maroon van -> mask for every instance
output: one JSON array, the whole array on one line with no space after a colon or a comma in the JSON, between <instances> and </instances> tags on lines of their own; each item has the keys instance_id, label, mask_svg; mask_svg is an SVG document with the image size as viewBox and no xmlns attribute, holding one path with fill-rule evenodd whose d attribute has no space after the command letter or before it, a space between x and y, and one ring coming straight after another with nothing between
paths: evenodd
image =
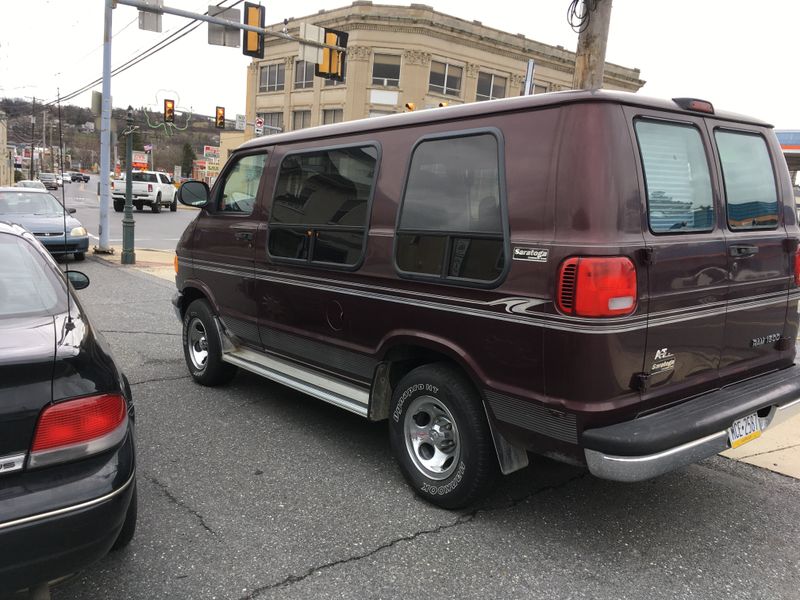
<instances>
[{"instance_id":1,"label":"maroon van","mask_svg":"<svg viewBox=\"0 0 800 600\"><path fill-rule=\"evenodd\" d=\"M773 424L800 409L800 369L794 365L800 274L797 221L790 179L772 127L754 119L715 111L710 103L693 99L655 100L624 93L567 92L484 102L324 126L251 140L231 156L211 190L202 182L187 182L180 188L179 201L203 209L178 242L176 309L183 323L183 343L188 369L203 386L226 383L240 367L375 421L388 419L391 445L404 475L420 496L448 509L467 505L487 492L497 471L507 474L528 465L528 451L587 466L598 477L622 481L644 480L754 439Z\"/></svg>"}]
</instances>

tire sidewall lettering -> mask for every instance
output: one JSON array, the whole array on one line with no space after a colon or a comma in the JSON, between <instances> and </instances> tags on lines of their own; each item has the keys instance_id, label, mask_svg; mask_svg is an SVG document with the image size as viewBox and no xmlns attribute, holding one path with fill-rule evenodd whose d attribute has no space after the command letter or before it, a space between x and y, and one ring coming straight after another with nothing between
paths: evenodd
<instances>
[{"instance_id":1,"label":"tire sidewall lettering","mask_svg":"<svg viewBox=\"0 0 800 600\"><path fill-rule=\"evenodd\" d=\"M392 415L393 420L398 423L403 412L403 409L408 399L417 392L424 392L430 394L438 394L439 390L438 387L428 383L418 383L410 386L403 391L398 400Z\"/></svg>"},{"instance_id":2,"label":"tire sidewall lettering","mask_svg":"<svg viewBox=\"0 0 800 600\"><path fill-rule=\"evenodd\" d=\"M426 482L423 482L420 488L421 491L432 496L443 496L452 492L459 486L464 476L466 470L466 466L462 459L459 464L458 470L448 483L441 485L432 485Z\"/></svg>"}]
</instances>

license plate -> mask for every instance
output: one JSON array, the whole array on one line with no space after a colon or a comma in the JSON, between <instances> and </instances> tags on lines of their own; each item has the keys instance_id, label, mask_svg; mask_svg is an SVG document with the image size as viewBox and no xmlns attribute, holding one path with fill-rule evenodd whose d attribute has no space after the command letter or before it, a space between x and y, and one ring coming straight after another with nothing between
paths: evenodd
<instances>
[{"instance_id":1,"label":"license plate","mask_svg":"<svg viewBox=\"0 0 800 600\"><path fill-rule=\"evenodd\" d=\"M761 430L760 421L757 414L751 414L733 422L732 426L728 430L728 434L731 448L736 448L761 436Z\"/></svg>"}]
</instances>

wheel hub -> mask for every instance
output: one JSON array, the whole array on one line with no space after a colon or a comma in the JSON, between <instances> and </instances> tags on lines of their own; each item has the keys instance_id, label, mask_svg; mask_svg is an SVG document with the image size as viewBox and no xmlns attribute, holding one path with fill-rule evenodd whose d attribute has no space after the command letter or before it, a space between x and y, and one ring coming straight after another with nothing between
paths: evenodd
<instances>
[{"instance_id":1,"label":"wheel hub","mask_svg":"<svg viewBox=\"0 0 800 600\"><path fill-rule=\"evenodd\" d=\"M208 342L205 327L199 318L195 317L189 322L187 329L187 352L194 368L201 371L205 369L208 359Z\"/></svg>"},{"instance_id":2,"label":"wheel hub","mask_svg":"<svg viewBox=\"0 0 800 600\"><path fill-rule=\"evenodd\" d=\"M404 418L404 435L408 454L415 466L425 477L436 480L444 480L455 471L460 457L460 439L455 419L447 407L435 398L430 396L420 396L411 402Z\"/></svg>"}]
</instances>

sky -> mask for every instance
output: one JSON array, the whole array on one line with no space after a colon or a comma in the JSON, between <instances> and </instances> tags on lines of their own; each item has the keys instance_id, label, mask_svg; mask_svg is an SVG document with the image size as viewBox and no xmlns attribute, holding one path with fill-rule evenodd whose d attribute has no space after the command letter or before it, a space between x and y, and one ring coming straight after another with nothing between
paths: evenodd
<instances>
[{"instance_id":1,"label":"sky","mask_svg":"<svg viewBox=\"0 0 800 600\"><path fill-rule=\"evenodd\" d=\"M800 0L613 0L606 61L640 70L646 83L639 94L658 97L695 97L710 100L717 109L742 113L763 119L782 129L800 129L800 78L796 59L800 37ZM54 100L58 89L63 96L102 76L103 0L0 0L0 97L33 97ZM159 53L111 79L113 106L151 106L157 112L164 97L176 96L179 110L187 107L200 114L212 115L216 106L225 106L227 116L244 113L247 58L238 49L207 45L207 25L203 25ZM566 21L569 0L489 0L419 0L438 11L512 33L521 33L530 39L575 50L578 38ZM179 17L164 15L162 34L139 30L136 8L120 5L113 12L112 68L121 64L189 22ZM349 5L349 0L267 0L267 24L312 15L321 10ZM202 14L210 2L199 0L165 0L165 5ZM90 107L89 91L69 103ZM378 4L411 4L407 2L374 1Z\"/></svg>"}]
</instances>

